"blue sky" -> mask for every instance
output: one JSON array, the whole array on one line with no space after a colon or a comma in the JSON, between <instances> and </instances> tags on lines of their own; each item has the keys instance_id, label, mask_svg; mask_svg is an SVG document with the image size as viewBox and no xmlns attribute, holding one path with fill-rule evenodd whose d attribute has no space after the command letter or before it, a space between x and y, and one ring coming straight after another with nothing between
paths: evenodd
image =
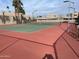
<instances>
[{"instance_id":1,"label":"blue sky","mask_svg":"<svg viewBox=\"0 0 79 59\"><path fill-rule=\"evenodd\" d=\"M67 3L63 3L64 0L22 0L22 1L24 5L25 6L23 6L26 12L26 14L32 15L31 14L35 11L37 11L33 14L38 15L47 15L48 13L61 14L62 15L68 13L68 7ZM0 12L4 11L8 11L6 8L6 6L10 6L10 9L13 13L14 11L14 7L13 7L11 2L13 1L11 0L0 0ZM77 12L78 10L79 12L79 4L78 6L79 0L69 0L75 2L74 8L75 6ZM72 10L71 11L72 13Z\"/></svg>"}]
</instances>

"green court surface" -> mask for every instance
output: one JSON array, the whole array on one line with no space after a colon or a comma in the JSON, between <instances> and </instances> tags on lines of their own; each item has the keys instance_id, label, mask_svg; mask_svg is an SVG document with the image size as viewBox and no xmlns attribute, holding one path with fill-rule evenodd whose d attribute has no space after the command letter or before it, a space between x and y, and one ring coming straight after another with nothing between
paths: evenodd
<instances>
[{"instance_id":1,"label":"green court surface","mask_svg":"<svg viewBox=\"0 0 79 59\"><path fill-rule=\"evenodd\" d=\"M8 25L4 26L0 26L0 30L7 30L19 32L30 32L37 31L43 29L48 28L52 26L55 26L57 24L53 23L32 23L30 24L24 24L14 25L10 25L6 26Z\"/></svg>"}]
</instances>

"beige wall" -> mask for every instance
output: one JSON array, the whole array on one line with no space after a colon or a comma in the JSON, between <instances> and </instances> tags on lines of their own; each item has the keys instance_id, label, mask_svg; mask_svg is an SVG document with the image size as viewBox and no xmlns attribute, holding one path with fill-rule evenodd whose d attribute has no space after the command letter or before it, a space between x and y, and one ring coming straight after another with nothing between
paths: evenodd
<instances>
[{"instance_id":1,"label":"beige wall","mask_svg":"<svg viewBox=\"0 0 79 59\"><path fill-rule=\"evenodd\" d=\"M11 22L7 21L6 22L5 24L1 22L3 21L1 21L3 19L0 19L0 26L1 25L12 24L17 24L15 23L17 22L13 21L13 17L9 17L10 21Z\"/></svg>"},{"instance_id":2,"label":"beige wall","mask_svg":"<svg viewBox=\"0 0 79 59\"><path fill-rule=\"evenodd\" d=\"M16 24L16 20L14 23L13 21L13 17L14 15L15 17L15 13L13 13L5 12L4 14L5 16L9 16L10 22L6 21L6 24ZM29 19L30 16L26 15L23 16L27 19ZM1 20L0 18L0 25L4 25ZM21 13L19 13L19 19L20 17L21 19ZM0 13L1 16L3 16L3 13ZM18 13L16 13L17 16L18 14Z\"/></svg>"},{"instance_id":3,"label":"beige wall","mask_svg":"<svg viewBox=\"0 0 79 59\"><path fill-rule=\"evenodd\" d=\"M13 16L15 16L15 13L11 13L5 12L4 15L9 17L10 21L11 22L7 21L6 20L6 24L2 23L2 19L0 19L0 25L12 24L16 24L16 22L13 22ZM0 13L0 16L3 16L3 13Z\"/></svg>"}]
</instances>

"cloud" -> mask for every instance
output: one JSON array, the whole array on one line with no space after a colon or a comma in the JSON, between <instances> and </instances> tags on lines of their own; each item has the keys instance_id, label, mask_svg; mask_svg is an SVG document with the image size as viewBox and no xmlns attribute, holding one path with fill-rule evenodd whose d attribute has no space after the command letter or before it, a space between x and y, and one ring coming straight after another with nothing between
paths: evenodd
<instances>
[{"instance_id":1,"label":"cloud","mask_svg":"<svg viewBox=\"0 0 79 59\"><path fill-rule=\"evenodd\" d=\"M23 6L26 12L26 14L33 14L31 13L35 10L39 10L36 12L39 13L40 11L41 15L43 13L47 13L52 12L50 13L55 12L60 14L64 14L68 12L67 5L63 3L63 0L20 0L23 2L24 6ZM14 11L14 9L12 5L12 0L0 0L0 6L2 9L2 10L6 10L7 12L6 7L6 6L10 6L10 10ZM78 12L79 10L79 4L78 6L79 0L70 0L75 2L75 6L74 6ZM0 10L1 10L1 9L0 9Z\"/></svg>"}]
</instances>

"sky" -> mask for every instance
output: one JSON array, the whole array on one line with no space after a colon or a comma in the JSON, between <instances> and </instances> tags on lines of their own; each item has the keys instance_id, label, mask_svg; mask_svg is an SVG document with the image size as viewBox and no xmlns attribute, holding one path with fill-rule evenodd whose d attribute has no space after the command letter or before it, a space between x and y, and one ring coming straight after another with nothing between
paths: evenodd
<instances>
[{"instance_id":1,"label":"sky","mask_svg":"<svg viewBox=\"0 0 79 59\"><path fill-rule=\"evenodd\" d=\"M56 14L63 15L68 13L69 11L69 7L68 9L69 5L69 4L72 6L70 7L75 7L76 11L79 11L79 3L78 5L79 1L79 0L71 0L69 1L75 2L74 6L72 4L67 2L68 3L63 3L64 0L21 0L23 3L24 5L23 6L24 10L25 8L26 14L30 15L34 14L35 15L46 15L50 13L53 14L51 13ZM12 0L0 0L0 12L4 11L8 11L6 7L7 6L11 7L10 8L9 10L12 12L14 12L14 7L12 5ZM73 12L73 9L70 9L70 12Z\"/></svg>"}]
</instances>

